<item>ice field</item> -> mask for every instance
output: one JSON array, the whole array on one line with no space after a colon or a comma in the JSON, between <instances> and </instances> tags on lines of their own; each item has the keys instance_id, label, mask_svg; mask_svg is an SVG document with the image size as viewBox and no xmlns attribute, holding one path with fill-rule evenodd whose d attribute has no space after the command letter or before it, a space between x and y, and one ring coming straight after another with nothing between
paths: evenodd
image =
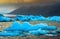
<instances>
[{"instance_id":1,"label":"ice field","mask_svg":"<svg viewBox=\"0 0 60 39\"><path fill-rule=\"evenodd\" d=\"M6 38L4 39L41 39L39 38L44 39L56 39L54 38L58 39L57 38L60 39L60 38L58 38L58 37L60 33L60 16L47 17L41 16L32 16L34 15L26 16L22 16L24 15L20 16L20 15L15 17L14 19L7 17L6 17L2 15L0 15L0 38L2 39Z\"/></svg>"}]
</instances>

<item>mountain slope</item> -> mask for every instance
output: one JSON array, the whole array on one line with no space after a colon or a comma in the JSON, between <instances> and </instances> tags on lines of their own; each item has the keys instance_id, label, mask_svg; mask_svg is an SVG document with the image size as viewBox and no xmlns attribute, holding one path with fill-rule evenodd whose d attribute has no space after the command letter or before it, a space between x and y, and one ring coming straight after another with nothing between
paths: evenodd
<instances>
[{"instance_id":1,"label":"mountain slope","mask_svg":"<svg viewBox=\"0 0 60 39\"><path fill-rule=\"evenodd\" d=\"M36 5L28 5L30 6L27 5L23 6L18 9L17 9L14 11L8 14L12 14L21 15L37 15L50 16L57 16L55 15L60 16L60 3L56 3L54 4L43 6L38 5L40 4Z\"/></svg>"}]
</instances>

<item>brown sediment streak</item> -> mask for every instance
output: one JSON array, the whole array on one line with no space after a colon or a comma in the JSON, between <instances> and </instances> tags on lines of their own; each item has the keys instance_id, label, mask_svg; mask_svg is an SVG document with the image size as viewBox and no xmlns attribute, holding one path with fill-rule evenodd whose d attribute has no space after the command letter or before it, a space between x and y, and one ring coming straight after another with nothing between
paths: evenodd
<instances>
[{"instance_id":1,"label":"brown sediment streak","mask_svg":"<svg viewBox=\"0 0 60 39\"><path fill-rule=\"evenodd\" d=\"M41 2L39 3L51 2L60 1L58 0L0 0L0 4L9 3L18 3L16 4L23 3L36 3Z\"/></svg>"}]
</instances>

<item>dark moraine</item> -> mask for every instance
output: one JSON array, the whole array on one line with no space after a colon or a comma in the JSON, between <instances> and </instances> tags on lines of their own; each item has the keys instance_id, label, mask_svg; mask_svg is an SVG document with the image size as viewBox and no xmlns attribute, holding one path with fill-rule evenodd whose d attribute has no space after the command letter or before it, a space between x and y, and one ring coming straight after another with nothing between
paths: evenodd
<instances>
[{"instance_id":1,"label":"dark moraine","mask_svg":"<svg viewBox=\"0 0 60 39\"><path fill-rule=\"evenodd\" d=\"M52 4L48 5L50 4L42 6L40 4L36 4L32 5L31 4L29 5L27 4L21 7L10 13L8 14L15 14L20 15L18 14L23 15L37 15L50 16L60 16L60 3L55 3L53 4Z\"/></svg>"}]
</instances>

